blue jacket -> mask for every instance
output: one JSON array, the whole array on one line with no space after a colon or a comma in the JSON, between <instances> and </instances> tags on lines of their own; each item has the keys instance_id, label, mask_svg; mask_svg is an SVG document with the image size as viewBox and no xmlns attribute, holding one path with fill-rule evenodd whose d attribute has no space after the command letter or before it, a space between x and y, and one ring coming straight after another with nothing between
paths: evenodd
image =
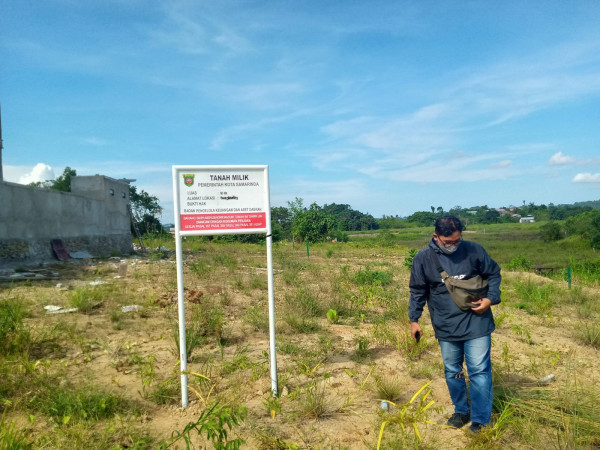
<instances>
[{"instance_id":1,"label":"blue jacket","mask_svg":"<svg viewBox=\"0 0 600 450\"><path fill-rule=\"evenodd\" d=\"M499 265L491 259L482 246L476 243L468 241L462 241L457 250L451 255L443 254L433 239L428 247L422 250L414 257L409 286L410 290L409 311L409 321L417 322L421 315L426 302L427 302L436 338L445 341L456 341L473 339L491 334L495 327L491 308L482 314L477 314L469 310L461 310L452 299L431 257L430 252L435 251L438 255L442 267L449 275L466 279L479 275L488 280L489 291L487 296L491 301L493 305L500 303L500 287L501 278Z\"/></svg>"}]
</instances>

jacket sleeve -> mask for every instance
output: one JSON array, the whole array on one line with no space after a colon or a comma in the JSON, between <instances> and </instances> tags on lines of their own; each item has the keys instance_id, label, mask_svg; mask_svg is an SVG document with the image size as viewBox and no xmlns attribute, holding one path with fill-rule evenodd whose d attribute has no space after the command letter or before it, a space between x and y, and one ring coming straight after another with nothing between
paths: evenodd
<instances>
[{"instance_id":1,"label":"jacket sleeve","mask_svg":"<svg viewBox=\"0 0 600 450\"><path fill-rule=\"evenodd\" d=\"M501 277L501 270L499 265L491 258L489 256L486 251L482 248L482 254L480 270L481 276L488 281L488 297L491 301L493 306L501 302L501 293L500 289Z\"/></svg>"},{"instance_id":2,"label":"jacket sleeve","mask_svg":"<svg viewBox=\"0 0 600 450\"><path fill-rule=\"evenodd\" d=\"M421 315L428 298L429 298L429 285L425 277L423 261L424 259L424 254L428 250L426 249L418 253L414 258L411 273L409 285L410 294L409 305L409 320L412 322L417 322Z\"/></svg>"}]
</instances>

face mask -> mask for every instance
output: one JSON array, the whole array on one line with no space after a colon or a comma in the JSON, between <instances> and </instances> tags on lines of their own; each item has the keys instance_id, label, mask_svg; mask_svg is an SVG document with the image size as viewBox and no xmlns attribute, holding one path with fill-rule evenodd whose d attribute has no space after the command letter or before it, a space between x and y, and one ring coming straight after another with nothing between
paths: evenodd
<instances>
[{"instance_id":1,"label":"face mask","mask_svg":"<svg viewBox=\"0 0 600 450\"><path fill-rule=\"evenodd\" d=\"M460 242L453 247L449 246L445 246L439 245L440 250L444 253L448 255L453 254L458 248L460 244Z\"/></svg>"}]
</instances>

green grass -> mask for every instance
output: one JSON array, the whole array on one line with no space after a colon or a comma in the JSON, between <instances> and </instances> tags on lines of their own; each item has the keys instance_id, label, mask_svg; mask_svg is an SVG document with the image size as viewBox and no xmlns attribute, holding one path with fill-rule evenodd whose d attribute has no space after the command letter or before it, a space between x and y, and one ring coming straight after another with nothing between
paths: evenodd
<instances>
[{"instance_id":1,"label":"green grass","mask_svg":"<svg viewBox=\"0 0 600 450\"><path fill-rule=\"evenodd\" d=\"M20 299L7 299L0 302L0 354L10 354L20 352L30 344L30 335L28 330L24 327L23 322L26 312Z\"/></svg>"}]
</instances>

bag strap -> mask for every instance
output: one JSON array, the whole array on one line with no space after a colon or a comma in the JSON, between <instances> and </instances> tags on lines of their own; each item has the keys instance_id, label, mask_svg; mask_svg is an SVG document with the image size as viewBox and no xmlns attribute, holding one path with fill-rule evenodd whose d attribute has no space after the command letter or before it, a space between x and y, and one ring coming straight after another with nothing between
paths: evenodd
<instances>
[{"instance_id":1,"label":"bag strap","mask_svg":"<svg viewBox=\"0 0 600 450\"><path fill-rule=\"evenodd\" d=\"M435 251L431 248L430 247L430 252L431 258L434 264L439 273L443 275L443 272L445 272L441 265L439 258Z\"/></svg>"}]
</instances>

